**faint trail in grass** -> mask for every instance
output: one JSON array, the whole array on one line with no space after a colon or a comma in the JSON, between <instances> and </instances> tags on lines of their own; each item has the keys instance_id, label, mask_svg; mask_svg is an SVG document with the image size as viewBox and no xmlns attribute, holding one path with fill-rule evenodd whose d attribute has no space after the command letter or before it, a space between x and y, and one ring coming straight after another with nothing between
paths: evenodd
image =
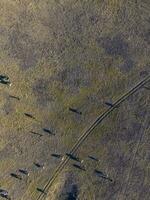
<instances>
[{"instance_id":1,"label":"faint trail in grass","mask_svg":"<svg viewBox=\"0 0 150 200\"><path fill-rule=\"evenodd\" d=\"M139 149L140 144L142 141L145 135L149 128L149 125L148 128L146 128L145 127L149 121L149 114L144 121L143 126L141 128L139 139L137 143L134 151L133 156L131 163L131 165L129 171L127 175L127 177L125 181L126 183L124 189L123 188L122 192L120 192L117 198L118 200L123 198L126 199L126 197L124 196L126 192L127 188L130 183L130 179L132 170L134 165L137 153ZM145 129L143 130L144 127Z\"/></svg>"},{"instance_id":2,"label":"faint trail in grass","mask_svg":"<svg viewBox=\"0 0 150 200\"><path fill-rule=\"evenodd\" d=\"M118 99L113 105L113 107L108 108L105 112L98 116L98 117L91 125L81 136L78 140L74 145L70 151L69 153L72 154L74 154L80 146L85 140L92 132L105 118L111 114L114 109L118 108L119 105L125 101L128 97L132 95L143 86L150 81L150 75L145 78L145 79L140 82L134 87ZM70 159L69 157L65 157L64 159L56 169L54 173L51 178L46 181L47 182L44 187L43 189L48 191L51 186L59 174L63 169L69 161ZM40 200L44 198L46 198L41 193L37 199L38 200Z\"/></svg>"}]
</instances>

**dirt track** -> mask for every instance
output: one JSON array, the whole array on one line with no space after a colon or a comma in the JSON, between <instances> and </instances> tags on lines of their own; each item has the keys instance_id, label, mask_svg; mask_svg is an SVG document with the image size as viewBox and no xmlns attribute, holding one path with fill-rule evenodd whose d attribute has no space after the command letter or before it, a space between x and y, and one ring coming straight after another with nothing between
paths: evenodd
<instances>
[{"instance_id":1,"label":"dirt track","mask_svg":"<svg viewBox=\"0 0 150 200\"><path fill-rule=\"evenodd\" d=\"M125 94L112 105L114 106L110 108L105 112L99 116L87 130L87 131L84 132L78 140L73 146L69 153L73 155L76 151L82 144L91 133L92 135L92 132L99 124L100 123L109 115L110 115L113 110L115 109L122 103L130 96L133 94L143 86L150 81L150 76L148 76L142 81L138 83L138 84ZM55 180L56 178L63 169L70 159L69 157L66 157L60 164L57 168L56 170L50 179L45 186L44 189L45 192L49 192L48 191L52 184ZM36 199L38 200L42 199L43 194L42 196L42 194ZM45 197L45 196L43 197L44 199ZM138 149L138 146L137 147Z\"/></svg>"}]
</instances>

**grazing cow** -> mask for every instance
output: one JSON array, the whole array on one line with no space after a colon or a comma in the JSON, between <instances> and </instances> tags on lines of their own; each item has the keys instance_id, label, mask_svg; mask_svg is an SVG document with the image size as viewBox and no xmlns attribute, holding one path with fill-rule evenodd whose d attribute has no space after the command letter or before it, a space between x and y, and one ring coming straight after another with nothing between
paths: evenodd
<instances>
[{"instance_id":1,"label":"grazing cow","mask_svg":"<svg viewBox=\"0 0 150 200\"><path fill-rule=\"evenodd\" d=\"M8 76L4 75L0 75L0 83L8 85L12 86L11 85L11 83Z\"/></svg>"},{"instance_id":2,"label":"grazing cow","mask_svg":"<svg viewBox=\"0 0 150 200\"><path fill-rule=\"evenodd\" d=\"M3 193L7 194L5 193L9 194L8 193L6 190L2 189L0 189L0 194Z\"/></svg>"},{"instance_id":3,"label":"grazing cow","mask_svg":"<svg viewBox=\"0 0 150 200\"><path fill-rule=\"evenodd\" d=\"M64 155L61 160L64 161L65 157Z\"/></svg>"},{"instance_id":4,"label":"grazing cow","mask_svg":"<svg viewBox=\"0 0 150 200\"><path fill-rule=\"evenodd\" d=\"M82 115L82 112L78 111L77 109L71 108L69 106L69 111L71 111L78 114Z\"/></svg>"},{"instance_id":5,"label":"grazing cow","mask_svg":"<svg viewBox=\"0 0 150 200\"><path fill-rule=\"evenodd\" d=\"M2 197L6 199L9 199L10 200L10 196L9 198L8 193L6 190L0 189L0 197Z\"/></svg>"},{"instance_id":6,"label":"grazing cow","mask_svg":"<svg viewBox=\"0 0 150 200\"><path fill-rule=\"evenodd\" d=\"M0 193L0 197L4 198L8 200L12 200L11 199L8 195L4 193Z\"/></svg>"}]
</instances>

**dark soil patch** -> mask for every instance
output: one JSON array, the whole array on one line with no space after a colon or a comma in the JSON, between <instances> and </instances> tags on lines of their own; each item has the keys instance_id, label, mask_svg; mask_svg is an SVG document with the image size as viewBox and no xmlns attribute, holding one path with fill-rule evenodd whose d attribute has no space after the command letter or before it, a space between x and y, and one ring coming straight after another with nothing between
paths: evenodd
<instances>
[{"instance_id":1,"label":"dark soil patch","mask_svg":"<svg viewBox=\"0 0 150 200\"><path fill-rule=\"evenodd\" d=\"M78 189L77 185L73 184L75 185L72 185L71 190L68 194L68 196L66 200L76 200L78 195Z\"/></svg>"},{"instance_id":2,"label":"dark soil patch","mask_svg":"<svg viewBox=\"0 0 150 200\"><path fill-rule=\"evenodd\" d=\"M142 199L148 200L149 199L148 195L149 197L150 189L148 185L142 185L142 187L139 194L139 200ZM147 198L146 196L147 193Z\"/></svg>"},{"instance_id":3,"label":"dark soil patch","mask_svg":"<svg viewBox=\"0 0 150 200\"><path fill-rule=\"evenodd\" d=\"M149 46L150 44L150 28L144 35L144 41L146 41Z\"/></svg>"},{"instance_id":4,"label":"dark soil patch","mask_svg":"<svg viewBox=\"0 0 150 200\"><path fill-rule=\"evenodd\" d=\"M104 48L106 53L107 54L114 57L121 56L124 60L124 64L119 66L121 67L120 68L124 71L128 71L133 68L134 62L131 57L129 51L130 50L129 45L125 40L122 35L117 35L111 38L109 37L104 37L97 39L98 44Z\"/></svg>"},{"instance_id":5,"label":"dark soil patch","mask_svg":"<svg viewBox=\"0 0 150 200\"><path fill-rule=\"evenodd\" d=\"M123 57L126 57L128 55L128 51L129 47L127 42L125 41L124 40L120 35L116 35L116 36L112 38L106 37L102 38L99 40L98 40L99 42L105 50L107 54L114 56L118 56L119 55Z\"/></svg>"},{"instance_id":6,"label":"dark soil patch","mask_svg":"<svg viewBox=\"0 0 150 200\"><path fill-rule=\"evenodd\" d=\"M131 58L127 57L124 62L124 64L119 67L127 72L130 71L130 68L131 70L134 65L134 62Z\"/></svg>"},{"instance_id":7,"label":"dark soil patch","mask_svg":"<svg viewBox=\"0 0 150 200\"><path fill-rule=\"evenodd\" d=\"M78 186L75 182L75 179L73 175L70 175L65 182L64 186L61 193L59 197L60 200L77 200L79 191L78 190Z\"/></svg>"},{"instance_id":8,"label":"dark soil patch","mask_svg":"<svg viewBox=\"0 0 150 200\"><path fill-rule=\"evenodd\" d=\"M35 84L33 87L33 91L37 99L38 104L42 106L47 106L48 103L54 101L54 97L49 89L49 85L51 82L51 81L43 79L39 79Z\"/></svg>"},{"instance_id":9,"label":"dark soil patch","mask_svg":"<svg viewBox=\"0 0 150 200\"><path fill-rule=\"evenodd\" d=\"M21 29L21 27L18 27L19 25L15 27L14 30L11 31L9 37L9 45L8 47L10 56L19 60L21 68L26 69L31 68L29 67L34 67L36 64L39 56L39 52L36 50L38 50L38 46L35 41L33 41L29 35L19 29Z\"/></svg>"},{"instance_id":10,"label":"dark soil patch","mask_svg":"<svg viewBox=\"0 0 150 200\"><path fill-rule=\"evenodd\" d=\"M90 72L82 67L81 66L77 66L73 68L71 68L68 66L60 72L59 71L55 78L53 79L60 81L62 85L63 88L67 87L71 93L78 93L80 89L81 88L85 87L89 87L90 86L91 76Z\"/></svg>"},{"instance_id":11,"label":"dark soil patch","mask_svg":"<svg viewBox=\"0 0 150 200\"><path fill-rule=\"evenodd\" d=\"M133 123L135 122L132 123L125 126L130 128L125 128L121 129L118 135L118 138L116 139L120 139L119 138L123 141L128 142L126 143L131 142L129 143L134 142L137 140L137 136L140 134L141 124L139 123Z\"/></svg>"},{"instance_id":12,"label":"dark soil patch","mask_svg":"<svg viewBox=\"0 0 150 200\"><path fill-rule=\"evenodd\" d=\"M146 78L144 77L148 76L149 72L148 74L148 71L144 70L140 72L140 76L143 78Z\"/></svg>"}]
</instances>

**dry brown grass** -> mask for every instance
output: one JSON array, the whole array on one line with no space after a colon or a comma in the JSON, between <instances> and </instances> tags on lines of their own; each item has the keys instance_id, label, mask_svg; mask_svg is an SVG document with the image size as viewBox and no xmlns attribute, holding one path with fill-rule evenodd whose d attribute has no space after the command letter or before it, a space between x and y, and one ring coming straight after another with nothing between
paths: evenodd
<instances>
[{"instance_id":1,"label":"dry brown grass","mask_svg":"<svg viewBox=\"0 0 150 200\"><path fill-rule=\"evenodd\" d=\"M5 175L0 176L0 187L8 189L13 199L18 200L25 200L30 199L34 200L37 195L36 187L43 187L48 176L51 176L54 170L59 163L59 160L52 159L51 153L58 153L65 154L79 137L84 129L101 113L106 110L105 101L114 101L149 73L148 67L150 62L149 55L148 19L149 13L147 10L149 3L143 2L117 0L109 1L85 0L81 1L69 0L38 0L0 0L0 74L5 74L9 76L12 83L11 87L0 84L0 135L2 139L0 141L0 172ZM91 138L87 142L81 151L80 157L87 156L87 153L93 152L103 158L104 163L98 166L103 169L107 168L111 175L115 177L116 166L110 171L111 165L116 158L113 137L120 137L115 133L122 130L123 125L120 120L121 116L132 118L127 122L128 129L132 131L132 122L137 123L133 113L146 108L148 100L148 92L144 91L143 98L140 95L132 100L127 102L125 106L114 112L107 122L97 129ZM117 186L111 187L103 182L99 182L104 186L99 190L99 186L96 178L91 177L88 172L83 176L77 172L78 177L77 184L81 191L78 195L82 199L86 198L90 200L102 198L107 199L106 191L110 191L110 194L117 190ZM20 166L30 169L31 176L28 180L24 180L19 184L16 180L12 180L9 175L13 171L17 170ZM116 144L123 148L120 157L124 155L128 157L132 148L137 142L136 138L131 146L132 138L128 140L124 135L120 135L127 141L127 145L121 140ZM45 171L37 171L32 164L36 161L45 162L47 167ZM52 191L50 198L56 198L54 193L59 193L57 189L66 178L63 181L58 178ZM69 112L68 107L75 107L82 111L83 115L79 116ZM55 137L47 135L43 132L42 128L49 128L55 133ZM135 195L137 199L141 197L146 189L147 181L145 180L143 190ZM146 172L146 161L139 161L140 167ZM32 113L36 120L25 117L24 113ZM44 135L40 138L31 134L30 131L34 131ZM8 95L14 95L20 97L20 102L14 99L10 99ZM142 147L143 155L146 150L145 138ZM112 152L112 159L109 158L110 150L111 145L114 152ZM92 179L94 187L88 182L88 178ZM139 185L135 183L132 187L136 189ZM93 194L87 193L87 197L85 191L89 190ZM103 144L106 139L108 146ZM102 148L96 141L100 141ZM129 198L132 193L129 189ZM126 167L124 177L128 169ZM120 183L120 177L118 177L118 183ZM84 184L87 179L88 185ZM110 159L109 166L106 165ZM133 112L128 115L131 109ZM108 139L113 140L108 143ZM119 149L115 150L118 154Z\"/></svg>"}]
</instances>

